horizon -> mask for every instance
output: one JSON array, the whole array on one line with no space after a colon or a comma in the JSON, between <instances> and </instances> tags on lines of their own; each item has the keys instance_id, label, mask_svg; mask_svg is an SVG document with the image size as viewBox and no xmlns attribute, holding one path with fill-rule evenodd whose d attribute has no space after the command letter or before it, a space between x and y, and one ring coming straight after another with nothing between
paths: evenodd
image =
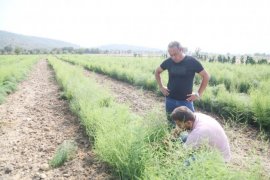
<instances>
[{"instance_id":1,"label":"horizon","mask_svg":"<svg viewBox=\"0 0 270 180\"><path fill-rule=\"evenodd\" d=\"M19 35L33 37L37 38L41 38L58 41L61 41L65 43L68 43L79 46L78 48L74 48L74 49L83 48L97 48L102 49L104 45L105 46L119 46L117 45L124 46L129 46L141 48L145 48L154 49L158 51L162 51L167 52L167 48L165 49L160 49L151 47L147 47L142 45L122 44L112 43L114 44L104 44L99 46L85 47L81 46L78 44L73 44L75 43L64 41L66 40L53 39L49 37L41 37L29 35L21 34L14 32L7 31L3 30L0 29L0 31L5 31L3 32L11 33ZM219 53L211 52L201 51L201 54L203 54L205 53L209 55L237 55L235 56L242 55L248 55L263 54L267 56L270 56L270 53L257 53L259 52L251 53ZM188 50L187 54L193 53L196 51L192 51ZM104 50L108 50L110 49L106 49ZM69 47L68 45L67 47ZM65 48L64 46L63 48ZM185 46L184 48L186 48Z\"/></svg>"},{"instance_id":2,"label":"horizon","mask_svg":"<svg viewBox=\"0 0 270 180\"><path fill-rule=\"evenodd\" d=\"M87 47L81 46L78 44L74 44L74 43L63 40L55 39L48 37L42 37L29 35L21 34L14 32L7 31L3 30L0 29L0 31L3 31L9 33L13 33L13 34L25 36L37 38L41 38L48 39L54 41L63 41L61 42L72 44L78 46L78 48L73 48L76 49L82 48L85 49L90 49L94 48L103 49L103 47L104 46L130 46L134 48L139 48L156 49L153 51L162 51L166 53L167 51L167 46L166 49L162 49L150 47L148 47L141 45L123 44L119 44L115 43L111 44L105 44L98 46ZM258 54L261 55L263 54L267 56L270 56L270 53L257 53L259 52L251 53L218 53L214 52L200 51L201 54L216 55L234 55L238 56L243 55L254 55ZM186 47L183 48L187 48L187 52L186 53L190 55L190 53L194 53L196 51L191 51ZM105 50L110 50L108 49L104 49ZM65 46L68 47L70 46ZM64 48L66 47L61 47Z\"/></svg>"},{"instance_id":3,"label":"horizon","mask_svg":"<svg viewBox=\"0 0 270 180\"><path fill-rule=\"evenodd\" d=\"M198 0L194 0L186 1L182 0L156 1L150 0L145 2L141 0L133 1L115 0L117 1L95 0L90 1L84 0L62 0L54 1L50 0L46 1L38 0L2 0L0 3L0 28L1 30L23 35L39 37L63 41L75 44L84 47L97 47L112 44L121 44L166 50L168 43L174 40L178 41L191 52L200 47L201 52L205 52L219 54L248 54L261 53L270 54L270 47L267 42L270 42L270 14L266 11L270 4L267 0L252 0L244 1L222 0L218 2L209 0L202 2Z\"/></svg>"}]
</instances>

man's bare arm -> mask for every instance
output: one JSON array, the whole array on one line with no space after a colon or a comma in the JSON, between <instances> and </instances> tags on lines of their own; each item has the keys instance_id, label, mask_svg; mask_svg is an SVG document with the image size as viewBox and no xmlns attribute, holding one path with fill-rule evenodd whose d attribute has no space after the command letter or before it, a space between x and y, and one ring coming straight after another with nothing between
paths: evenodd
<instances>
[{"instance_id":1,"label":"man's bare arm","mask_svg":"<svg viewBox=\"0 0 270 180\"><path fill-rule=\"evenodd\" d=\"M202 81L198 90L198 92L200 96L201 97L208 84L210 77L210 76L206 70L202 70L199 74L202 78Z\"/></svg>"},{"instance_id":2,"label":"man's bare arm","mask_svg":"<svg viewBox=\"0 0 270 180\"><path fill-rule=\"evenodd\" d=\"M169 90L166 88L168 87L166 87L162 84L161 75L160 75L164 70L160 67L158 67L155 72L155 78L158 84L160 90L163 94L164 96L168 96L169 94Z\"/></svg>"}]
</instances>

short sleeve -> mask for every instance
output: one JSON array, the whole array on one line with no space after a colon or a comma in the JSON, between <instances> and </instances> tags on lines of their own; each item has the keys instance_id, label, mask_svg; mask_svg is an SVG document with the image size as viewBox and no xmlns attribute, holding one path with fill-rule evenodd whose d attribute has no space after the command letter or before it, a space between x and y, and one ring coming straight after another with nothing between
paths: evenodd
<instances>
[{"instance_id":1,"label":"short sleeve","mask_svg":"<svg viewBox=\"0 0 270 180\"><path fill-rule=\"evenodd\" d=\"M203 69L204 70L203 66L202 66L201 62L200 62L196 59L194 58L193 62L195 70L196 73L200 73Z\"/></svg>"},{"instance_id":2,"label":"short sleeve","mask_svg":"<svg viewBox=\"0 0 270 180\"><path fill-rule=\"evenodd\" d=\"M164 61L163 61L161 65L160 66L163 70L167 70L169 65L169 60L168 59Z\"/></svg>"}]
</instances>

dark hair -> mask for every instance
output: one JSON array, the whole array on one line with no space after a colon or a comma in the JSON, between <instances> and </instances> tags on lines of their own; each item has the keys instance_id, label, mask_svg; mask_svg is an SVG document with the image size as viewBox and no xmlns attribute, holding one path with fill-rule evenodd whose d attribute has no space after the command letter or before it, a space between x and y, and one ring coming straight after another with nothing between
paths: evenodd
<instances>
[{"instance_id":1,"label":"dark hair","mask_svg":"<svg viewBox=\"0 0 270 180\"><path fill-rule=\"evenodd\" d=\"M177 120L185 122L189 120L194 121L195 121L195 117L193 112L188 108L185 106L182 106L175 108L171 114L171 118L174 120Z\"/></svg>"},{"instance_id":2,"label":"dark hair","mask_svg":"<svg viewBox=\"0 0 270 180\"><path fill-rule=\"evenodd\" d=\"M180 43L176 41L173 41L169 43L168 48L168 49L173 48L175 48L173 47L180 49L178 48L183 48Z\"/></svg>"}]
</instances>

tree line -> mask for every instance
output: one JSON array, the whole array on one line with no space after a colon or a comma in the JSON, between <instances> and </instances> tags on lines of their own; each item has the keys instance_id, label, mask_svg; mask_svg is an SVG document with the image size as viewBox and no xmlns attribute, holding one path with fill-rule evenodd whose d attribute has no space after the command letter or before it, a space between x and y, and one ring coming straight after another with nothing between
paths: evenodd
<instances>
[{"instance_id":1,"label":"tree line","mask_svg":"<svg viewBox=\"0 0 270 180\"><path fill-rule=\"evenodd\" d=\"M75 54L94 54L107 53L107 51L101 50L97 48L78 48L76 49L72 47L54 48L50 50L48 49L38 49L40 48L32 49L26 49L19 47L5 46L4 48L0 49L0 54L17 54L15 55L24 54L66 54L70 53Z\"/></svg>"},{"instance_id":2,"label":"tree line","mask_svg":"<svg viewBox=\"0 0 270 180\"><path fill-rule=\"evenodd\" d=\"M238 64L270 64L269 58L270 60L270 55L265 54L261 54L255 53L254 56L248 55L237 55L239 56L227 54L228 55L210 55L207 53L202 53L201 54L200 49L196 49L194 53L192 55L202 61L215 62L225 63Z\"/></svg>"},{"instance_id":3,"label":"tree line","mask_svg":"<svg viewBox=\"0 0 270 180\"><path fill-rule=\"evenodd\" d=\"M50 50L46 49L26 49L19 47L13 47L9 45L10 46L5 46L4 48L0 49L0 54L4 55L7 54L17 54L15 55L24 54L131 54L133 53L134 58L135 57L140 57L143 55L140 53L134 52L131 50L125 50L127 51L121 50L102 50L98 48L78 48L68 47L58 48L54 48ZM236 55L208 55L210 54L200 52L200 49L196 49L194 53L192 55L202 61L215 62L225 63L238 64L270 64L269 60L270 56L266 54L254 54L254 56L248 55L234 56ZM167 54L161 53L160 56L164 58L167 58Z\"/></svg>"}]
</instances>

